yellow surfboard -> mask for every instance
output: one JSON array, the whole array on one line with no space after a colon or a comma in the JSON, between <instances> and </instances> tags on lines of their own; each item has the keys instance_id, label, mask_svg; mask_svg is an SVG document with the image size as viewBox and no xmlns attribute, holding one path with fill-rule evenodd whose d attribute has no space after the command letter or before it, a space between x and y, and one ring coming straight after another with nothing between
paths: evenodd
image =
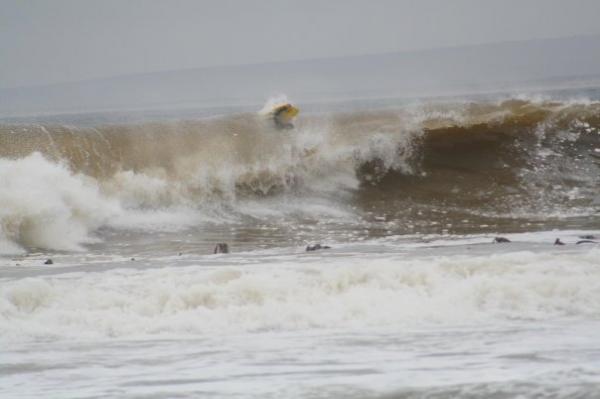
<instances>
[{"instance_id":1,"label":"yellow surfboard","mask_svg":"<svg viewBox=\"0 0 600 399\"><path fill-rule=\"evenodd\" d=\"M290 129L294 127L292 123L293 119L299 114L299 109L291 104L290 103L286 103L275 106L271 112L272 117L276 127L279 129Z\"/></svg>"}]
</instances>

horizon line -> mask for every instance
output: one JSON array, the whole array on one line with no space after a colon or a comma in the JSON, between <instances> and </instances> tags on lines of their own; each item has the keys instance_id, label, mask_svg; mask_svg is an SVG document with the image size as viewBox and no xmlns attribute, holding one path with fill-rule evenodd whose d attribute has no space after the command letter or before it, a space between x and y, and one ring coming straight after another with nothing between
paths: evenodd
<instances>
[{"instance_id":1,"label":"horizon line","mask_svg":"<svg viewBox=\"0 0 600 399\"><path fill-rule=\"evenodd\" d=\"M508 40L466 44L443 46L438 46L415 49L410 49L372 53L339 55L328 57L315 57L281 60L276 60L257 62L233 64L221 64L182 68L178 69L167 69L144 72L134 72L111 75L98 76L81 79L26 85L0 87L0 91L11 91L27 89L46 88L56 86L85 83L89 82L159 74L165 74L177 72L186 72L199 70L203 70L226 68L234 68L282 64L334 60L375 56L381 56L403 54L413 54L424 53L434 51L482 47L498 45L532 42L567 40L571 39L600 37L600 33L592 33L588 34L579 34L563 36L536 38L517 40Z\"/></svg>"}]
</instances>

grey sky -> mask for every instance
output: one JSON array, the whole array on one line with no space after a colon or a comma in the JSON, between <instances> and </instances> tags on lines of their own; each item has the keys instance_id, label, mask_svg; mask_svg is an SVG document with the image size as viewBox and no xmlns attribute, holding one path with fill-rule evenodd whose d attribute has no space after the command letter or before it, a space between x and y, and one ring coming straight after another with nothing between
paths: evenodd
<instances>
[{"instance_id":1,"label":"grey sky","mask_svg":"<svg viewBox=\"0 0 600 399\"><path fill-rule=\"evenodd\" d=\"M249 1L219 0L211 1L71 0L44 0L12 1L0 0L0 87L42 84L124 74L209 66L386 52L479 43L600 33L600 0L400 0L394 1L320 0L263 0Z\"/></svg>"}]
</instances>

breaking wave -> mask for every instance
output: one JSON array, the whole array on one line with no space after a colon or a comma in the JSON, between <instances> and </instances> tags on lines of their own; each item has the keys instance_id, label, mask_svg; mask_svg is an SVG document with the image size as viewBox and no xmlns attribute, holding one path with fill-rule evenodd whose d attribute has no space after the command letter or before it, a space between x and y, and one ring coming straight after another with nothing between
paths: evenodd
<instances>
[{"instance_id":1,"label":"breaking wave","mask_svg":"<svg viewBox=\"0 0 600 399\"><path fill-rule=\"evenodd\" d=\"M89 127L43 124L0 125L0 251L9 253L21 247L72 250L87 242L95 228L109 224L127 225L127 215L178 209L195 209L211 220L225 220L245 212L244 201L260 201L272 198L321 198L337 208L366 210L401 199L424 206L440 206L473 214L521 214L562 212L566 209L581 215L593 214L600 205L597 189L600 179L600 104L592 102L557 102L514 99L501 102L430 104L393 109L303 116L294 130L278 132L259 114L241 114L200 120ZM383 214L395 213L384 209Z\"/></svg>"},{"instance_id":2,"label":"breaking wave","mask_svg":"<svg viewBox=\"0 0 600 399\"><path fill-rule=\"evenodd\" d=\"M0 336L7 340L38 338L125 337L166 335L231 334L267 330L278 331L318 328L350 329L354 326L393 327L413 327L421 325L461 325L473 323L514 320L543 320L561 318L597 318L600 310L600 274L597 249L562 254L522 252L481 256L458 256L409 259L402 257L335 258L315 260L298 265L294 262L278 262L266 267L217 267L195 266L140 270L126 270L18 279L4 283L0 299Z\"/></svg>"}]
</instances>

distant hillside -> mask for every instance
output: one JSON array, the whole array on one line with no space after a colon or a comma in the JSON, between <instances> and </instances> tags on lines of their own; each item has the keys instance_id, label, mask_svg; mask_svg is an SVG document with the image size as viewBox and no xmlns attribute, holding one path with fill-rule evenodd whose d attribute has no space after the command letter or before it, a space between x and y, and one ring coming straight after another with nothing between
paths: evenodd
<instances>
[{"instance_id":1,"label":"distant hillside","mask_svg":"<svg viewBox=\"0 0 600 399\"><path fill-rule=\"evenodd\" d=\"M600 36L512 42L395 53L223 67L216 67L123 76L70 83L24 88L0 89L0 117L41 113L75 112L108 109L135 109L190 106L195 107L249 104L260 104L271 95L283 93L298 101L389 96L409 96L432 95L514 88L525 85L549 86L560 80L596 76L600 75Z\"/></svg>"}]
</instances>

